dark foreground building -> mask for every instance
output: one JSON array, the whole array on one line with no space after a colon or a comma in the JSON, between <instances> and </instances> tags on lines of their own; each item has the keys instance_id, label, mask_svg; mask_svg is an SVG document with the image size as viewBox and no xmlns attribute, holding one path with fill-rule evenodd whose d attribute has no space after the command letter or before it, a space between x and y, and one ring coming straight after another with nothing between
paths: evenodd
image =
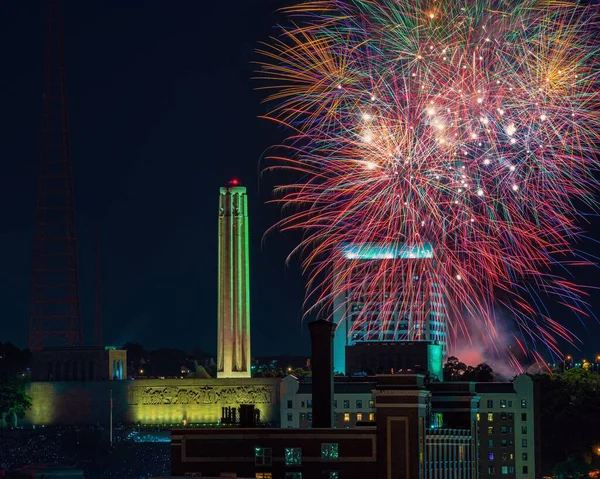
<instances>
[{"instance_id":1,"label":"dark foreground building","mask_svg":"<svg viewBox=\"0 0 600 479\"><path fill-rule=\"evenodd\" d=\"M476 432L477 398L473 384L465 383L444 395L427 390L423 375L378 376L374 392L377 414L375 422L364 421L351 428L270 429L262 428L180 429L172 430L172 475L186 475L252 477L261 479L360 478L438 478L475 479L477 475ZM443 409L445 413L438 413L435 409ZM315 399L313 409L320 400ZM443 426L446 419L449 427Z\"/></svg>"},{"instance_id":2,"label":"dark foreground building","mask_svg":"<svg viewBox=\"0 0 600 479\"><path fill-rule=\"evenodd\" d=\"M426 383L424 374L381 375L376 377L373 392L376 411L375 421L359 421L354 429L334 429L333 335L334 325L326 321L315 321L309 325L311 335L313 372L312 383L312 429L229 428L213 429L174 429L171 433L171 467L173 476L198 476L253 477L259 479L365 478L408 479L430 478L475 479L477 475L477 409L479 401L473 382L445 388L442 383ZM428 389L429 384L437 384L434 392Z\"/></svg>"}]
</instances>

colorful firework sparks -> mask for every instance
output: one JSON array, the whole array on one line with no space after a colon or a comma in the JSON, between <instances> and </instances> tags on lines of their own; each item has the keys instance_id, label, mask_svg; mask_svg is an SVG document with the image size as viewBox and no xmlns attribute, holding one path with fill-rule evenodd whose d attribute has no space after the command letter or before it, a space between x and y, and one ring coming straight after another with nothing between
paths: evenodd
<instances>
[{"instance_id":1,"label":"colorful firework sparks","mask_svg":"<svg viewBox=\"0 0 600 479\"><path fill-rule=\"evenodd\" d=\"M559 354L558 338L574 341L572 333L550 317L541 298L553 297L580 315L588 314L584 290L555 272L577 264L591 264L585 255L572 247L581 234L579 203L594 211L598 159L594 150L600 142L600 117L598 113L598 8L561 0L407 0L319 0L284 9L294 23L261 49L260 76L272 107L266 117L285 127L290 133L284 151L269 168L295 170L297 181L274 189L286 215L275 228L302 231L305 237L293 252L303 254L303 265L308 274L308 309L333 314L335 299L341 290L362 304L350 329L384 339L387 333L405 329L408 340L427 337L425 318L433 309L431 295L444 297L439 313L447 320L448 340L470 333L464 318L475 318L483 324L489 344L496 344L496 311L509 311L519 329L518 345L538 359L541 345ZM372 257L348 253L348 246L391 251ZM425 247L433 245L424 259L396 253ZM409 324L400 325L399 313Z\"/></svg>"}]
</instances>

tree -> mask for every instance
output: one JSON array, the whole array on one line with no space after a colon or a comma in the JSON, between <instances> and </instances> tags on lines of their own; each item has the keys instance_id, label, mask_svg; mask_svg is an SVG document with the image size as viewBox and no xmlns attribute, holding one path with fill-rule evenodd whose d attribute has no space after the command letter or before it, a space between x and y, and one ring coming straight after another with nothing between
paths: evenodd
<instances>
[{"instance_id":1,"label":"tree","mask_svg":"<svg viewBox=\"0 0 600 479\"><path fill-rule=\"evenodd\" d=\"M464 363L459 361L456 357L449 357L443 369L444 379L446 381L465 381L486 382L490 382L494 380L494 372L490 366L485 363L482 363L474 367L472 366L468 366Z\"/></svg>"},{"instance_id":2,"label":"tree","mask_svg":"<svg viewBox=\"0 0 600 479\"><path fill-rule=\"evenodd\" d=\"M600 424L600 377L581 368L573 368L562 375L540 374L533 377L539 390L541 435L545 439L541 442L543 466L543 472L551 472L555 467L559 467L558 472L563 475L558 477L569 477L568 473L577 478L574 472L570 472L581 458L586 457L591 449L598 441L597 425Z\"/></svg>"},{"instance_id":3,"label":"tree","mask_svg":"<svg viewBox=\"0 0 600 479\"><path fill-rule=\"evenodd\" d=\"M469 366L468 376L467 380L479 382L490 382L494 380L494 372L490 366L485 363L482 363L473 368Z\"/></svg>"},{"instance_id":4,"label":"tree","mask_svg":"<svg viewBox=\"0 0 600 479\"><path fill-rule=\"evenodd\" d=\"M127 351L127 355L128 365L134 369L137 370L142 364L148 360L149 355L147 351L141 344L132 342L126 342L121 348Z\"/></svg>"},{"instance_id":5,"label":"tree","mask_svg":"<svg viewBox=\"0 0 600 479\"><path fill-rule=\"evenodd\" d=\"M9 381L15 378L19 374L25 372L30 367L31 355L30 351L27 349L23 350L9 342L0 343L0 381L4 380Z\"/></svg>"},{"instance_id":6,"label":"tree","mask_svg":"<svg viewBox=\"0 0 600 479\"><path fill-rule=\"evenodd\" d=\"M11 417L13 421L13 425L16 427L18 422L18 418L22 418L31 407L32 401L25 391L25 383L15 380L14 380L0 382L0 422L4 423L8 423L7 417Z\"/></svg>"},{"instance_id":7,"label":"tree","mask_svg":"<svg viewBox=\"0 0 600 479\"><path fill-rule=\"evenodd\" d=\"M448 358L446 363L443 368L443 376L445 381L458 381L462 380L462 377L467 370L467 366L463 363L458 360L458 358L452 356Z\"/></svg>"},{"instance_id":8,"label":"tree","mask_svg":"<svg viewBox=\"0 0 600 479\"><path fill-rule=\"evenodd\" d=\"M567 460L557 464L553 471L553 476L557 479L564 479L587 478L591 469L587 458L580 455L572 455Z\"/></svg>"}]
</instances>

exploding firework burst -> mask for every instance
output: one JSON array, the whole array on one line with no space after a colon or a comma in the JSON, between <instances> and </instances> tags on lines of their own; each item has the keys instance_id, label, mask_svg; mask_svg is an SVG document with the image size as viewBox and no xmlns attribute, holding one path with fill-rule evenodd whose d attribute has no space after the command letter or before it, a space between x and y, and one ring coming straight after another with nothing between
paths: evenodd
<instances>
[{"instance_id":1,"label":"exploding firework burst","mask_svg":"<svg viewBox=\"0 0 600 479\"><path fill-rule=\"evenodd\" d=\"M406 339L424 338L425 317L435 308L429 300L432 294L446 298L437 313L446 318L450 340L470 332L463 318L475 318L483 324L490 344L496 343L496 310L508 310L518 326L519 345L539 358L537 350L542 344L558 354L557 337L573 341L571 333L548 315L541 297L554 297L580 315L587 313L584 291L555 271L590 261L572 247L582 232L577 225L580 203L593 210L598 161L594 151L599 139L597 8L559 0L469 0L409 1L385 0L321 0L285 9L293 23L261 50L260 79L266 80L267 100L272 106L267 116L290 131L283 155L272 158L274 167L295 170L297 181L274 190L287 215L275 226L282 230L302 230L305 236L294 252L303 253L303 264L308 274L308 307L333 314L335 298L342 290L365 305L350 328L380 338L389 330L399 330L398 313L408 320ZM374 256L363 255L361 248L385 252ZM425 248L430 254L420 258L411 253Z\"/></svg>"}]
</instances>

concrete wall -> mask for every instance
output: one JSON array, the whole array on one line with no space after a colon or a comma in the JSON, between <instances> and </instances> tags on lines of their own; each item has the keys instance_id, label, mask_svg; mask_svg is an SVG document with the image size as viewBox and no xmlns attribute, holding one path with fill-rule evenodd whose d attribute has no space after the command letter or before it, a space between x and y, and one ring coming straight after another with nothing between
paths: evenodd
<instances>
[{"instance_id":1,"label":"concrete wall","mask_svg":"<svg viewBox=\"0 0 600 479\"><path fill-rule=\"evenodd\" d=\"M66 382L33 382L28 385L28 393L32 398L33 404L23 423L31 425L74 425L95 424L108 425L111 389L113 398L113 423L157 425L167 424L180 425L185 419L190 423L217 423L221 417L222 407L231 406L236 407L242 404L255 404L261 412L261 421L279 425L280 418L279 397L280 379L262 378L258 379L162 379L110 381Z\"/></svg>"},{"instance_id":2,"label":"concrete wall","mask_svg":"<svg viewBox=\"0 0 600 479\"><path fill-rule=\"evenodd\" d=\"M121 366L120 371L123 378L127 378L127 352L123 350L109 350L99 347L97 348L62 348L34 351L32 355L32 381L101 381L114 379L119 376L114 368L117 360Z\"/></svg>"}]
</instances>

